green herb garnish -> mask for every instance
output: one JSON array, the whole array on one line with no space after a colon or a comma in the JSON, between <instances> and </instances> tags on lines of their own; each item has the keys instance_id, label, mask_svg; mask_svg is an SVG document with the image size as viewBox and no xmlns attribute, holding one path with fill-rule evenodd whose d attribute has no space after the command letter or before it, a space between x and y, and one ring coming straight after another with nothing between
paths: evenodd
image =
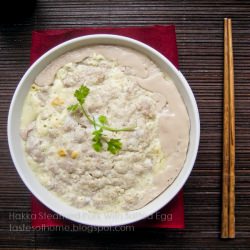
<instances>
[{"instance_id":1,"label":"green herb garnish","mask_svg":"<svg viewBox=\"0 0 250 250\"><path fill-rule=\"evenodd\" d=\"M97 130L95 130L92 134L93 136L92 141L92 143L93 141L92 146L95 150L95 151L100 152L102 150L103 144L102 142L103 138L103 129L101 128Z\"/></svg>"},{"instance_id":2,"label":"green herb garnish","mask_svg":"<svg viewBox=\"0 0 250 250\"><path fill-rule=\"evenodd\" d=\"M95 130L92 134L93 135L92 140L92 146L95 151L99 152L103 150L103 144L106 143L107 145L107 149L110 153L115 154L116 154L121 150L122 146L120 139L116 139L112 138L110 139L102 132L105 130L113 132L130 131L134 131L135 128L118 128L120 129L109 127L108 124L108 120L106 116L102 115L99 116L97 121L89 115L87 111L85 110L84 105L86 98L88 95L90 91L88 87L83 85L81 85L79 89L77 89L74 93L75 98L77 99L78 103L68 106L68 111L73 112L80 111L86 117L89 122L89 123L93 125Z\"/></svg>"},{"instance_id":3,"label":"green herb garnish","mask_svg":"<svg viewBox=\"0 0 250 250\"><path fill-rule=\"evenodd\" d=\"M107 142L108 146L107 150L111 152L112 154L116 154L117 153L121 150L122 146L122 142L121 144L120 139L111 139Z\"/></svg>"}]
</instances>

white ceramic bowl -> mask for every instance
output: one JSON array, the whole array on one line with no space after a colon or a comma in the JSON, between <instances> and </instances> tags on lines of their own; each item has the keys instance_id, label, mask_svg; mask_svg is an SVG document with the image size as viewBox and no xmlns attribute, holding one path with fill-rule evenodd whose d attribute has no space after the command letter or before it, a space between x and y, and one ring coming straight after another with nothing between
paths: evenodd
<instances>
[{"instance_id":1,"label":"white ceramic bowl","mask_svg":"<svg viewBox=\"0 0 250 250\"><path fill-rule=\"evenodd\" d=\"M167 204L180 190L186 181L190 174L194 164L198 149L200 133L200 125L198 109L195 99L189 85L179 70L174 67L172 63L161 54L152 48L138 41L125 37L113 35L105 35L94 35L84 36L67 41L51 49L37 60L25 73L17 87L13 97L9 111L8 122L8 141L11 155L15 166L21 178L31 192L44 204L49 208L64 217L76 222L96 226L114 226L132 223L147 217L154 213ZM179 175L169 187L160 195L144 207L138 210L126 212L119 214L111 214L107 215L99 214L92 214L85 211L70 206L62 201L41 185L26 162L19 134L20 118L25 98L30 87L36 77L50 62L66 52L84 46L95 45L98 44L108 44L124 46L135 49L146 55L150 58L172 78L182 96L188 111L191 123L190 140L186 161Z\"/></svg>"}]
</instances>

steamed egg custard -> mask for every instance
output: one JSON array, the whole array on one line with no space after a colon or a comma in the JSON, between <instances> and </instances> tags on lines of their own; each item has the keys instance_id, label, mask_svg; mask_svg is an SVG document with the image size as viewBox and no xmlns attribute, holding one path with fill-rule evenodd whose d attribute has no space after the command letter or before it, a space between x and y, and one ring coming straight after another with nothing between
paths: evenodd
<instances>
[{"instance_id":1,"label":"steamed egg custard","mask_svg":"<svg viewBox=\"0 0 250 250\"><path fill-rule=\"evenodd\" d=\"M184 103L180 94L171 78L158 67L154 62L144 55L134 50L128 48L110 45L96 45L78 49L67 53L52 61L36 78L29 91L24 104L21 120L21 135L27 163L32 169L42 185L71 206L93 212L127 211L141 208L161 194L176 178L184 165L188 148L190 124L189 117Z\"/></svg>"}]
</instances>

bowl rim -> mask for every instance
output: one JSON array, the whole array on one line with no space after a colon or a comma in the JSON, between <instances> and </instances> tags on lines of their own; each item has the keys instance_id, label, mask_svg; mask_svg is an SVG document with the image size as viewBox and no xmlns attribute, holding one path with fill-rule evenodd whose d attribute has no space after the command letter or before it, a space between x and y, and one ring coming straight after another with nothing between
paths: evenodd
<instances>
[{"instance_id":1,"label":"bowl rim","mask_svg":"<svg viewBox=\"0 0 250 250\"><path fill-rule=\"evenodd\" d=\"M17 171L22 180L31 193L41 202L47 207L58 214L70 220L75 222L93 226L119 226L136 222L146 218L159 210L171 201L181 189L187 180L193 168L198 151L200 136L200 122L199 113L196 101L190 86L180 71L162 54L150 46L139 41L125 36L105 34L95 34L91 35L86 35L71 39L60 44L50 49L36 60L28 69L20 80L12 98L8 114L7 131L9 148L12 160ZM59 56L67 52L77 49L73 45L83 41L82 47L87 46L85 43L92 40L100 41L95 44L113 44L114 41L118 41L117 47L120 43L131 44L131 48L137 49L140 48L144 51L148 51L148 53L153 54L169 67L174 73L181 83L190 101L192 107L194 122L189 126L194 126L195 130L195 136L193 142L193 151L189 161L189 167L186 167L185 172L178 185L165 199L149 209L141 214L133 216L128 216L130 212L123 213L124 216L118 218L114 218L106 220L105 217L100 220L93 217L85 218L86 212L82 211L77 210L80 215L83 212L83 216L75 216L74 213L69 213L58 207L56 207L46 199L45 195L40 193L30 182L25 176L21 167L17 159L13 145L11 125L13 121L14 113L14 106L17 100L19 91L25 83L26 79L35 68L49 56L68 47L73 46L71 49L66 50L66 52L62 52ZM177 177L170 186L165 189L159 196L150 202L151 204L164 193L172 187L178 177L183 170L186 164L185 163ZM106 40L110 43L104 43L100 40ZM149 206L147 205L139 210Z\"/></svg>"}]
</instances>

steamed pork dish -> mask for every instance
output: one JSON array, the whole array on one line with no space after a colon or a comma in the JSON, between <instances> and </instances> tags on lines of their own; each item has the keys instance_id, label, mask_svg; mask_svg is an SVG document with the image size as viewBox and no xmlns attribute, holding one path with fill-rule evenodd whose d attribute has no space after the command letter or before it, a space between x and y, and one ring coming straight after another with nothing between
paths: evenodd
<instances>
[{"instance_id":1,"label":"steamed pork dish","mask_svg":"<svg viewBox=\"0 0 250 250\"><path fill-rule=\"evenodd\" d=\"M32 169L42 185L71 206L93 212L123 211L134 210L141 208L161 194L174 180L178 175L184 164L188 148L190 123L186 108L181 96L172 80L157 65L144 55L131 49L123 47L103 45L97 45L82 48L69 52L52 61L36 78L29 91L24 104L21 121L21 133L27 163Z\"/></svg>"}]
</instances>

